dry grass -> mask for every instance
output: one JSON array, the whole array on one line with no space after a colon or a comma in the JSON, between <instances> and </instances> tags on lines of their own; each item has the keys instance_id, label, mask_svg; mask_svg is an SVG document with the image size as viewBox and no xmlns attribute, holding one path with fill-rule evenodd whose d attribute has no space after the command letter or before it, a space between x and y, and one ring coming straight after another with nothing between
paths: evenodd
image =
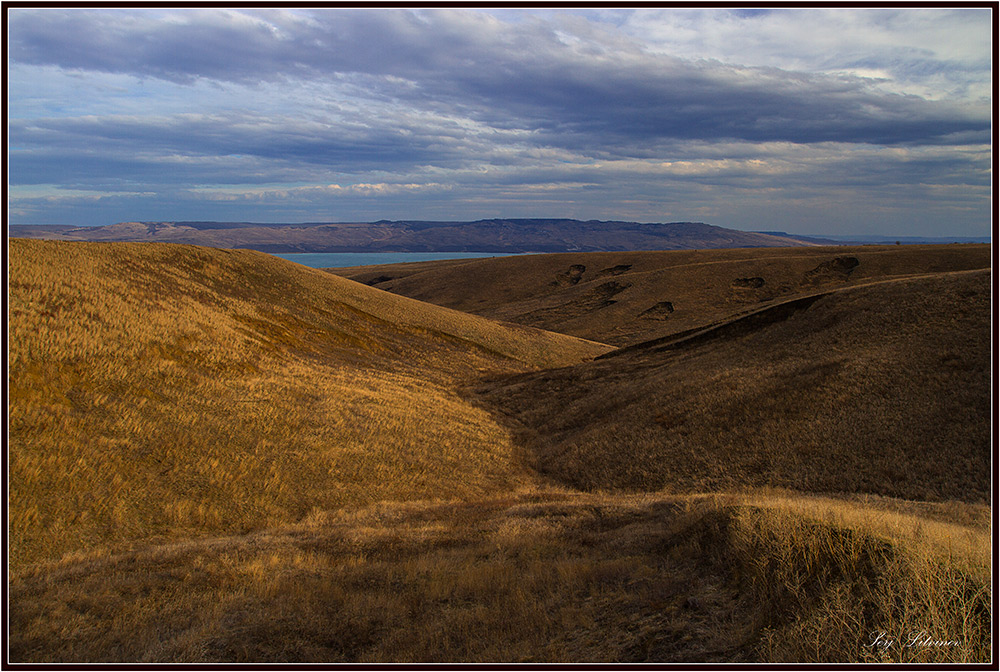
<instances>
[{"instance_id":1,"label":"dry grass","mask_svg":"<svg viewBox=\"0 0 1000 672\"><path fill-rule=\"evenodd\" d=\"M399 297L257 253L165 245L56 243L14 240L10 242L9 662L991 662L992 617L989 488L989 273L913 279L836 293L779 322L673 350L652 346L581 365L610 348L569 337L490 321ZM746 490L756 484L789 489Z\"/></svg>"},{"instance_id":2,"label":"dry grass","mask_svg":"<svg viewBox=\"0 0 1000 672\"><path fill-rule=\"evenodd\" d=\"M908 515L879 513L865 507L824 499L764 496L755 498L735 515L732 553L739 559L739 580L750 584L750 593L764 616L755 651L763 659L774 662L816 661L820 662L984 663L992 659L992 554L989 534L963 526L936 522Z\"/></svg>"},{"instance_id":3,"label":"dry grass","mask_svg":"<svg viewBox=\"0 0 1000 672\"><path fill-rule=\"evenodd\" d=\"M988 502L990 490L990 275L986 270L883 283L834 293L776 323L682 347L656 346L576 366L501 379L477 388L484 402L498 409L497 415L511 417L521 439L536 455L536 468L564 484L587 489L612 488L703 492L769 485L813 492L868 493L915 500Z\"/></svg>"},{"instance_id":4,"label":"dry grass","mask_svg":"<svg viewBox=\"0 0 1000 672\"><path fill-rule=\"evenodd\" d=\"M439 305L622 346L698 328L769 303L808 292L918 274L988 268L991 263L990 245L924 245L896 246L822 247L547 254L474 260L431 262L337 269L331 271L364 283L389 277L377 287ZM855 258L860 263L848 272L816 271L837 258ZM571 267L584 268L575 282L567 273ZM669 301L672 311L657 311L655 306Z\"/></svg>"},{"instance_id":5,"label":"dry grass","mask_svg":"<svg viewBox=\"0 0 1000 672\"><path fill-rule=\"evenodd\" d=\"M742 497L601 496L554 492L528 492L466 504L381 504L363 510L318 513L299 524L250 535L154 547L107 557L68 559L23 573L12 581L12 661L270 662L632 662L833 661L984 662L991 658L987 534L954 528L954 542L975 551L958 562L925 552L923 538L909 533L920 520L902 517L886 530L854 518L842 503L767 494ZM957 645L907 647L899 639L917 630ZM872 632L884 632L898 639L895 648L870 647Z\"/></svg>"},{"instance_id":6,"label":"dry grass","mask_svg":"<svg viewBox=\"0 0 1000 672\"><path fill-rule=\"evenodd\" d=\"M397 297L258 253L133 244L80 244L13 240L10 252L10 510L11 560L14 566L96 546L119 545L152 537L244 531L301 519L311 510L390 499L473 496L505 489L528 478L505 429L452 392L456 382L487 371L513 371L595 355L608 349L559 335L500 325Z\"/></svg>"}]
</instances>

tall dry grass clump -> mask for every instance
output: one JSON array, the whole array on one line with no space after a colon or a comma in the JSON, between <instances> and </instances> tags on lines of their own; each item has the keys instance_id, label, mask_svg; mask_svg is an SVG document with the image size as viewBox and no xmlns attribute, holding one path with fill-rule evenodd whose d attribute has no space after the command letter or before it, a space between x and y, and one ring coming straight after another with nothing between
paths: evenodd
<instances>
[{"instance_id":1,"label":"tall dry grass clump","mask_svg":"<svg viewBox=\"0 0 1000 672\"><path fill-rule=\"evenodd\" d=\"M983 663L992 659L992 599L990 538L985 532L905 515L879 513L865 507L819 498L763 497L734 511L729 528L728 553L734 565L737 578L757 606L757 624L761 634L754 650L761 659L776 662L836 662Z\"/></svg>"}]
</instances>

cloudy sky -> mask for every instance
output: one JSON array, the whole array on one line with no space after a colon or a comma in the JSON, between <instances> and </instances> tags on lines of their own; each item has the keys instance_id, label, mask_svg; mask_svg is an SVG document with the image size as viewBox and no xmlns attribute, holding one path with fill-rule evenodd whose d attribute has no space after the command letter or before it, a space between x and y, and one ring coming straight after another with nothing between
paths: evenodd
<instances>
[{"instance_id":1,"label":"cloudy sky","mask_svg":"<svg viewBox=\"0 0 1000 672\"><path fill-rule=\"evenodd\" d=\"M983 236L991 234L991 10L963 8L639 9L405 9L47 8L8 8L9 215L12 224L102 225L131 220L212 220L278 222L515 217L696 221L747 230L783 230L796 233Z\"/></svg>"}]
</instances>

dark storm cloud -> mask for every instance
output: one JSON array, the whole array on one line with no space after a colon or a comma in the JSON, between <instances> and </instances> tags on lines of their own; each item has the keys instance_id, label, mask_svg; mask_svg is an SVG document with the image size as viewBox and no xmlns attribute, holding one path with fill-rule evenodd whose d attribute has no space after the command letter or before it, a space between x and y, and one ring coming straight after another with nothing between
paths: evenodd
<instances>
[{"instance_id":1,"label":"dark storm cloud","mask_svg":"<svg viewBox=\"0 0 1000 672\"><path fill-rule=\"evenodd\" d=\"M349 74L369 77L373 94L426 110L447 109L498 128L531 130L549 146L614 146L651 139L738 139L750 141L851 142L890 144L943 142L958 133L981 143L989 140L989 110L882 92L865 79L732 66L713 61L692 61L648 52L597 33L573 36L539 20L510 25L484 15L445 10L417 13L395 10L332 10L295 14L277 10L247 13L212 10L173 12L169 20L151 12L110 13L105 11L40 9L12 11L10 53L15 61L189 82L200 79L249 84L267 81L330 79ZM314 150L277 136L274 150L306 158L326 155L322 137Z\"/></svg>"},{"instance_id":2,"label":"dark storm cloud","mask_svg":"<svg viewBox=\"0 0 1000 672\"><path fill-rule=\"evenodd\" d=\"M119 176L151 178L171 164L182 171L173 176L179 182L263 182L308 176L310 166L337 171L363 171L404 168L430 163L440 166L455 166L464 162L469 152L489 150L468 133L446 122L418 125L397 123L383 118L378 125L366 125L356 120L327 123L291 117L264 117L245 114L213 115L190 114L151 118L112 116L14 120L10 121L12 184L29 184L48 181L45 176L57 175L68 180Z\"/></svg>"}]
</instances>

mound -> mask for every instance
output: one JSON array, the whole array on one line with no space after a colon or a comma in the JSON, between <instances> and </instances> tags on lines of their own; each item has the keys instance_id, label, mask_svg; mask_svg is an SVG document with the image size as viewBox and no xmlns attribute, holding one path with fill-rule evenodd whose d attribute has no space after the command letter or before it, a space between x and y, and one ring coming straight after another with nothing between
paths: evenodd
<instances>
[{"instance_id":1,"label":"mound","mask_svg":"<svg viewBox=\"0 0 1000 672\"><path fill-rule=\"evenodd\" d=\"M606 346L514 325L504 325L396 296L260 253L156 244L68 243L9 240L9 432L11 560L17 565L103 544L121 545L156 536L174 537L219 532L244 532L268 524L297 521L312 510L389 499L468 496L510 487L526 478L506 430L453 392L456 385L482 375L578 362L609 350Z\"/></svg>"},{"instance_id":2,"label":"mound","mask_svg":"<svg viewBox=\"0 0 1000 672\"><path fill-rule=\"evenodd\" d=\"M647 319L665 320L674 312L674 308L672 302L666 301L661 301L651 307L640 313L639 317Z\"/></svg>"},{"instance_id":3,"label":"mound","mask_svg":"<svg viewBox=\"0 0 1000 672\"><path fill-rule=\"evenodd\" d=\"M515 322L622 346L704 327L732 315L801 294L907 275L985 268L991 264L989 245L927 245L907 246L823 247L560 254L333 269L335 273L402 295L488 317ZM611 276L618 290L611 301L594 300L608 289ZM668 302L674 307L667 320L662 312L648 313L649 308Z\"/></svg>"},{"instance_id":4,"label":"mound","mask_svg":"<svg viewBox=\"0 0 1000 672\"><path fill-rule=\"evenodd\" d=\"M770 485L815 492L870 493L913 499L987 502L990 489L990 272L970 271L883 282L802 298L678 339L667 338L617 351L590 363L501 380L477 388L485 404L519 424L521 440L535 453L538 469L563 483L586 489L667 489L704 492Z\"/></svg>"}]
</instances>

